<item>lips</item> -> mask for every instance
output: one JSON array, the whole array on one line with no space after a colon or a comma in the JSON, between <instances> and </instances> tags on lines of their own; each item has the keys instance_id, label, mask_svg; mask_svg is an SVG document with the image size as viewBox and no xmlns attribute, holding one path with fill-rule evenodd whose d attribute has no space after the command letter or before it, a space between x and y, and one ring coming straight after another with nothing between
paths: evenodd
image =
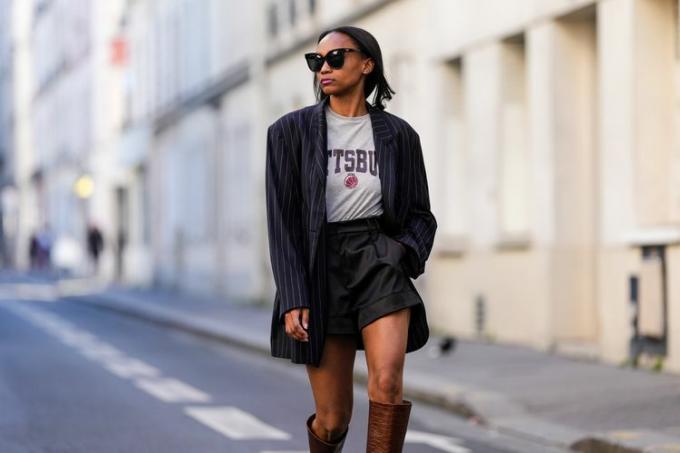
<instances>
[{"instance_id":1,"label":"lips","mask_svg":"<svg viewBox=\"0 0 680 453\"><path fill-rule=\"evenodd\" d=\"M333 82L333 79L321 79L320 83L323 85L326 85Z\"/></svg>"}]
</instances>

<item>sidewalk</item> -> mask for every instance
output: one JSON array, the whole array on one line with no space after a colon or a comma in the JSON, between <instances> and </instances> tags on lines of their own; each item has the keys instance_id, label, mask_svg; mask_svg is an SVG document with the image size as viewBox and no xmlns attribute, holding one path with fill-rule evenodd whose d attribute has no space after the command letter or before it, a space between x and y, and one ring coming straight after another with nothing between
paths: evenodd
<instances>
[{"instance_id":1,"label":"sidewalk","mask_svg":"<svg viewBox=\"0 0 680 453\"><path fill-rule=\"evenodd\" d=\"M425 347L407 355L404 379L404 393L407 397L439 405L479 423L485 423L501 431L564 447L579 446L579 451L596 452L680 452L680 377L577 360L536 351L527 348L459 340L455 349L450 355L432 357L429 351L437 345L439 338L432 336ZM234 305L223 300L192 296L165 291L137 290L109 287L68 298L217 339L270 357L269 342L271 308ZM363 351L358 351L355 369L355 380L366 383L367 373ZM59 295L69 294L66 281L56 288Z\"/></svg>"}]
</instances>

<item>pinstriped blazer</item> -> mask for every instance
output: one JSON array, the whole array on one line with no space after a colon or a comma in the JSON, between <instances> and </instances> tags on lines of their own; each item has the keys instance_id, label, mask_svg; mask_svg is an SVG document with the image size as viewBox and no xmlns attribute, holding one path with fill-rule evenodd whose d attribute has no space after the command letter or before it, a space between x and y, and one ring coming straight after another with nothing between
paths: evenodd
<instances>
[{"instance_id":1,"label":"pinstriped blazer","mask_svg":"<svg viewBox=\"0 0 680 453\"><path fill-rule=\"evenodd\" d=\"M267 135L265 184L269 249L276 290L272 315L270 340L272 357L289 358L293 363L320 365L327 323L326 290L326 239L325 235L326 213L325 197L327 158L327 134L324 108L330 99L326 98L317 103L285 114L269 126ZM423 273L433 244L437 223L430 209L429 194L419 135L405 120L366 103L372 125L381 185L383 207L382 226L386 233L406 246L404 266L410 278L416 278ZM406 353L417 350L427 342L429 333L424 304L412 307ZM309 307L308 343L290 338L285 331L284 314L292 308ZM363 342L359 338L357 348L364 349Z\"/></svg>"}]
</instances>

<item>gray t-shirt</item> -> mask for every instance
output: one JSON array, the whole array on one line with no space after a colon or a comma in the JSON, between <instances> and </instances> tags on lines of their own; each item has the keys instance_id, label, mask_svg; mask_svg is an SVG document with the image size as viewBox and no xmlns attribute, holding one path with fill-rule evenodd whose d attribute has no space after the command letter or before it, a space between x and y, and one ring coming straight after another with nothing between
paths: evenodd
<instances>
[{"instance_id":1,"label":"gray t-shirt","mask_svg":"<svg viewBox=\"0 0 680 453\"><path fill-rule=\"evenodd\" d=\"M326 186L326 209L328 222L342 221L368 217L380 216L383 212L380 179L379 179L377 158L373 138L372 126L369 113L358 117L346 117L335 112L326 106L328 150L327 149L328 163Z\"/></svg>"}]
</instances>

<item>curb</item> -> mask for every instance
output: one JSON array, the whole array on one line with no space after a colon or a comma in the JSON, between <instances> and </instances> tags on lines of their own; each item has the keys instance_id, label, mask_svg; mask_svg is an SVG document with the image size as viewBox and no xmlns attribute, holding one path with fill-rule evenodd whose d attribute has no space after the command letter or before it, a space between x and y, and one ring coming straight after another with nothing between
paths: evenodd
<instances>
[{"instance_id":1,"label":"curb","mask_svg":"<svg viewBox=\"0 0 680 453\"><path fill-rule=\"evenodd\" d=\"M587 453L676 453L680 452L680 441L675 437L671 437L661 433L643 430L637 431L631 430L629 431L616 431L594 434L576 442L571 446L572 450Z\"/></svg>"}]
</instances>

